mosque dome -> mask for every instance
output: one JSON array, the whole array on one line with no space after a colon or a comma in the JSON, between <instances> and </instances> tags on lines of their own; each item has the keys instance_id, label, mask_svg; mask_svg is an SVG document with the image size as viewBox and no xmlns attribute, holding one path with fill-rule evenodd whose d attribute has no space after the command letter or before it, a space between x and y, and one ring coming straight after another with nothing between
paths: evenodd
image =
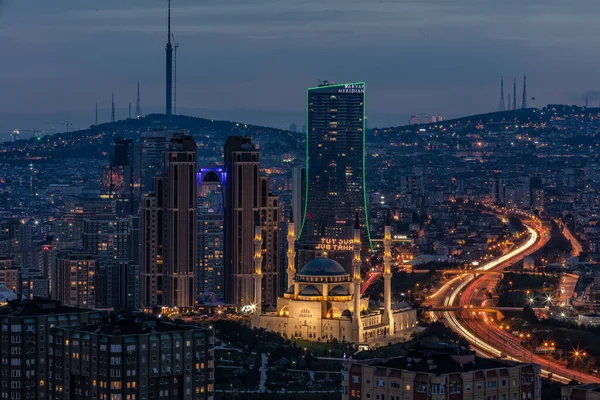
<instances>
[{"instance_id":1,"label":"mosque dome","mask_svg":"<svg viewBox=\"0 0 600 400\"><path fill-rule=\"evenodd\" d=\"M306 286L300 293L301 296L321 296L321 292L314 286L312 285L308 285L310 286Z\"/></svg>"},{"instance_id":2,"label":"mosque dome","mask_svg":"<svg viewBox=\"0 0 600 400\"><path fill-rule=\"evenodd\" d=\"M298 273L298 275L309 276L338 276L347 275L347 273L344 268L344 267L334 260L326 258L320 257L312 260L305 265Z\"/></svg>"},{"instance_id":3,"label":"mosque dome","mask_svg":"<svg viewBox=\"0 0 600 400\"><path fill-rule=\"evenodd\" d=\"M337 285L330 290L329 295L330 296L346 296L350 295L350 294L347 288L343 286L339 285Z\"/></svg>"}]
</instances>

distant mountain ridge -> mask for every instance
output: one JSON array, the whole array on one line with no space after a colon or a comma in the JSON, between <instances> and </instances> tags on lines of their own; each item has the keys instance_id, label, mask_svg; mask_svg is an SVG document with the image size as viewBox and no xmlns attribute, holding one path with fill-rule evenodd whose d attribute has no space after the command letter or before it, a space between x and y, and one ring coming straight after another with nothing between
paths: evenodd
<instances>
[{"instance_id":1,"label":"distant mountain ridge","mask_svg":"<svg viewBox=\"0 0 600 400\"><path fill-rule=\"evenodd\" d=\"M0 144L0 160L51 159L78 157L107 157L115 137L130 137L137 141L142 132L165 129L186 129L195 136L199 146L199 155L219 158L225 141L229 135L250 136L260 147L264 155L280 155L287 152L293 152L300 160L304 155L305 133L293 132L275 128L180 115L168 116L161 114L151 114L139 119L128 119L92 126L87 129L44 136L38 139L33 138ZM538 123L550 121L554 118L576 115L596 116L600 114L600 108L587 108L578 106L556 105L549 105L540 109L532 108L480 114L448 120L439 123L397 126L393 127L369 129L367 133L367 144L371 141L384 141L397 135L414 134L425 132L435 132L441 135L449 129L467 131L484 127L510 126L511 124Z\"/></svg>"},{"instance_id":2,"label":"distant mountain ridge","mask_svg":"<svg viewBox=\"0 0 600 400\"><path fill-rule=\"evenodd\" d=\"M221 149L227 137L232 135L249 136L265 150L281 152L282 148L288 151L298 151L302 149L303 135L298 133L273 128L250 125L228 121L218 121L207 119L180 115L168 116L161 114L151 114L139 119L127 119L114 122L95 125L87 129L61 133L0 144L0 158L5 160L30 158L45 159L54 159L76 157L105 157L116 137L131 137L135 142L140 138L141 133L165 129L185 129L195 136L198 143L200 153L206 150L209 154Z\"/></svg>"}]
</instances>

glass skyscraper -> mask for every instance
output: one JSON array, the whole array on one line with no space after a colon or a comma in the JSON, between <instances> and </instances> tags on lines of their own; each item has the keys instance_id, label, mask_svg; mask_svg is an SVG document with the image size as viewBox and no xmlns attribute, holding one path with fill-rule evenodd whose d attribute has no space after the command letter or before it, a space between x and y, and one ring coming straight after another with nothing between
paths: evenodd
<instances>
[{"instance_id":1,"label":"glass skyscraper","mask_svg":"<svg viewBox=\"0 0 600 400\"><path fill-rule=\"evenodd\" d=\"M365 200L365 84L361 82L342 84L326 84L308 89L307 98L306 178L307 182L306 206L299 240L303 243L303 247L324 250L325 241L329 241L329 251L345 251L346 241L351 239L355 220L357 213L362 231L361 238L366 250L370 245L368 222Z\"/></svg>"}]
</instances>

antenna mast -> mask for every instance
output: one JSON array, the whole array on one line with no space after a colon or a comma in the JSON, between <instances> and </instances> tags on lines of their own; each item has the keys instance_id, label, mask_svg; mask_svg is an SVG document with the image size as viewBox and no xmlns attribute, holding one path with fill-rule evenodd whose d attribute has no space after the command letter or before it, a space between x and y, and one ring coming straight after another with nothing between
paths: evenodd
<instances>
[{"instance_id":1,"label":"antenna mast","mask_svg":"<svg viewBox=\"0 0 600 400\"><path fill-rule=\"evenodd\" d=\"M111 122L115 122L115 110L114 95L114 91L112 94L111 104L112 102L111 117Z\"/></svg>"},{"instance_id":2,"label":"antenna mast","mask_svg":"<svg viewBox=\"0 0 600 400\"><path fill-rule=\"evenodd\" d=\"M140 85L138 80L137 89L137 93L136 112L136 117L138 120L141 116L140 96Z\"/></svg>"},{"instance_id":3,"label":"antenna mast","mask_svg":"<svg viewBox=\"0 0 600 400\"><path fill-rule=\"evenodd\" d=\"M172 77L173 59L173 48L171 42L171 0L168 0L168 40L165 51L166 51L166 115L168 116L172 115L172 85L173 81Z\"/></svg>"},{"instance_id":4,"label":"antenna mast","mask_svg":"<svg viewBox=\"0 0 600 400\"><path fill-rule=\"evenodd\" d=\"M503 75L501 78L501 91L500 100L499 111L501 112L505 111L505 105L504 94L504 90Z\"/></svg>"},{"instance_id":5,"label":"antenna mast","mask_svg":"<svg viewBox=\"0 0 600 400\"><path fill-rule=\"evenodd\" d=\"M173 113L177 115L177 50L179 46L179 44L175 39L174 34L171 34L174 44L174 52L173 73L173 104L174 102L173 109Z\"/></svg>"},{"instance_id":6,"label":"antenna mast","mask_svg":"<svg viewBox=\"0 0 600 400\"><path fill-rule=\"evenodd\" d=\"M525 109L528 107L527 104L527 84L526 75L524 75L523 91L522 100L522 108Z\"/></svg>"},{"instance_id":7,"label":"antenna mast","mask_svg":"<svg viewBox=\"0 0 600 400\"><path fill-rule=\"evenodd\" d=\"M95 124L97 127L98 123L98 104L96 101L95 110Z\"/></svg>"}]
</instances>

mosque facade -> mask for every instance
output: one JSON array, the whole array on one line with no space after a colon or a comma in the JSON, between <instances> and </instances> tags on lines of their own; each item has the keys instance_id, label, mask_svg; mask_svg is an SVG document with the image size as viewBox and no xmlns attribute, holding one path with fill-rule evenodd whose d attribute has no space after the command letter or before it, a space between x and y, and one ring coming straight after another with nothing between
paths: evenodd
<instances>
[{"instance_id":1,"label":"mosque facade","mask_svg":"<svg viewBox=\"0 0 600 400\"><path fill-rule=\"evenodd\" d=\"M293 220L288 224L288 282L294 282L283 295L277 299L277 307L270 307L263 312L258 307L252 319L253 326L276 332L289 339L295 338L312 341L334 341L368 345L377 342L397 342L409 339L416 325L416 310L406 303L391 304L391 228L388 220L385 228L384 245L384 302L370 305L368 297L361 296L361 248L360 227L357 219L355 224L353 244L352 274L347 273L343 266L336 261L320 255L307 263L297 272L295 266L295 237ZM255 231L255 303L261 305L261 248L262 240L259 226Z\"/></svg>"}]
</instances>

